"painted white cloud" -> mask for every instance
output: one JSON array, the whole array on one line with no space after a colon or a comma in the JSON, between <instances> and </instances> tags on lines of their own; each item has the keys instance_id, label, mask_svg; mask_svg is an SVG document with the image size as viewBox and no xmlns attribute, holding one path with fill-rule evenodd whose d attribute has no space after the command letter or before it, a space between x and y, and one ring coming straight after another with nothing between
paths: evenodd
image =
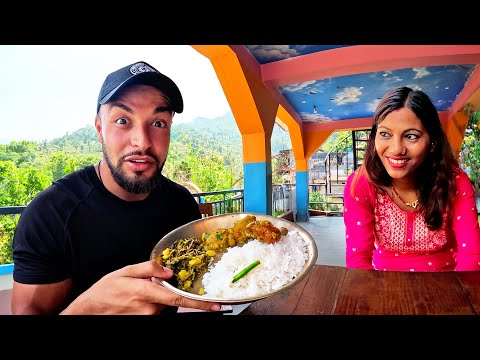
<instances>
[{"instance_id":1,"label":"painted white cloud","mask_svg":"<svg viewBox=\"0 0 480 360\"><path fill-rule=\"evenodd\" d=\"M300 112L302 113L299 113L300 118L305 122L330 122L335 120L323 114L316 114L304 112Z\"/></svg>"},{"instance_id":2,"label":"painted white cloud","mask_svg":"<svg viewBox=\"0 0 480 360\"><path fill-rule=\"evenodd\" d=\"M273 60L281 60L290 58L299 55L295 49L291 49L288 45L247 45L247 48L254 54L257 59L262 62L267 62Z\"/></svg>"},{"instance_id":3,"label":"painted white cloud","mask_svg":"<svg viewBox=\"0 0 480 360\"><path fill-rule=\"evenodd\" d=\"M375 112L377 106L381 99L376 99L371 102L367 104L367 109L372 112Z\"/></svg>"},{"instance_id":4,"label":"painted white cloud","mask_svg":"<svg viewBox=\"0 0 480 360\"><path fill-rule=\"evenodd\" d=\"M418 90L422 91L422 88L419 86L415 84L409 84L405 85L405 86L410 88L414 90Z\"/></svg>"},{"instance_id":5,"label":"painted white cloud","mask_svg":"<svg viewBox=\"0 0 480 360\"><path fill-rule=\"evenodd\" d=\"M346 105L344 104L359 102L362 92L360 87L348 87L343 90L343 91L336 94L332 101L338 105Z\"/></svg>"},{"instance_id":6,"label":"painted white cloud","mask_svg":"<svg viewBox=\"0 0 480 360\"><path fill-rule=\"evenodd\" d=\"M418 68L412 68L412 69L415 73L414 79L419 79L424 77L425 76L430 75L430 73L427 69L426 67L422 67Z\"/></svg>"},{"instance_id":7,"label":"painted white cloud","mask_svg":"<svg viewBox=\"0 0 480 360\"><path fill-rule=\"evenodd\" d=\"M403 78L402 78L398 76L392 76L394 77L389 77L385 78L385 84L387 84L399 82L403 81Z\"/></svg>"},{"instance_id":8,"label":"painted white cloud","mask_svg":"<svg viewBox=\"0 0 480 360\"><path fill-rule=\"evenodd\" d=\"M315 83L315 80L311 80L309 81L292 84L286 85L281 87L281 90L284 91L289 92L293 92L304 89L305 88Z\"/></svg>"}]
</instances>

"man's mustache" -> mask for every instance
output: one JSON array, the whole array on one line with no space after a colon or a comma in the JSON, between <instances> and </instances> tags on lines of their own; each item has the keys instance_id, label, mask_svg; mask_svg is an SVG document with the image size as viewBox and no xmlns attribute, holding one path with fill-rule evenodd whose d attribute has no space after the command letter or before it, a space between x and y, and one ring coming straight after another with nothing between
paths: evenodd
<instances>
[{"instance_id":1,"label":"man's mustache","mask_svg":"<svg viewBox=\"0 0 480 360\"><path fill-rule=\"evenodd\" d=\"M159 161L159 159L153 154L151 152L133 151L134 152L127 153L120 157L120 160L126 160L124 159L130 156L148 156L152 158L158 163Z\"/></svg>"}]
</instances>

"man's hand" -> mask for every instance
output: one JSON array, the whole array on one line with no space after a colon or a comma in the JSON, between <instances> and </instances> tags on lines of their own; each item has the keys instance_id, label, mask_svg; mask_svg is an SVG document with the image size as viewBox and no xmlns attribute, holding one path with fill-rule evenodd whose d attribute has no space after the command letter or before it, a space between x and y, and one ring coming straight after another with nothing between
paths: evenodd
<instances>
[{"instance_id":1,"label":"man's hand","mask_svg":"<svg viewBox=\"0 0 480 360\"><path fill-rule=\"evenodd\" d=\"M154 261L150 260L142 263L127 266L106 275L71 303L61 314L159 314L167 305L181 307L193 308L208 311L219 311L222 307L217 303L207 302L190 299L174 293L168 290L161 285L153 281L152 278L168 279L173 276L173 271L160 265Z\"/></svg>"}]
</instances>

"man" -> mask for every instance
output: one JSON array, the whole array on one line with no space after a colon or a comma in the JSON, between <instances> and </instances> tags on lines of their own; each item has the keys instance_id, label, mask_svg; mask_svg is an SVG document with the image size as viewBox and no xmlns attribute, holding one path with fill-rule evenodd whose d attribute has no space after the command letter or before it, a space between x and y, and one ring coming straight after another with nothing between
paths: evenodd
<instances>
[{"instance_id":1,"label":"man","mask_svg":"<svg viewBox=\"0 0 480 360\"><path fill-rule=\"evenodd\" d=\"M169 279L173 272L148 259L151 251L160 238L173 229L201 217L197 203L187 189L164 177L161 172L167 157L173 115L183 111L183 101L180 91L173 81L145 62L138 62L108 74L99 93L95 126L104 153L101 161L65 176L37 195L22 213L15 234L13 245L14 270L13 275L12 314L158 314L177 307L187 307L210 311L220 310L220 304L187 299L167 290L152 279L157 278Z\"/></svg>"}]
</instances>

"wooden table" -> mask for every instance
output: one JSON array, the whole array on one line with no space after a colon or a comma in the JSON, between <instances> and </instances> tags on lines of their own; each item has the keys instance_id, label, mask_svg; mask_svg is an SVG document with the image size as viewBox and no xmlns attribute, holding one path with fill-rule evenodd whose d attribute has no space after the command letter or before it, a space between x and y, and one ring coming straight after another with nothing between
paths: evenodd
<instances>
[{"instance_id":1,"label":"wooden table","mask_svg":"<svg viewBox=\"0 0 480 360\"><path fill-rule=\"evenodd\" d=\"M268 298L255 301L238 315L424 315L476 315L480 314L480 271L464 272L399 272L350 269L338 266L316 265L312 271L301 283L290 289Z\"/></svg>"}]
</instances>

